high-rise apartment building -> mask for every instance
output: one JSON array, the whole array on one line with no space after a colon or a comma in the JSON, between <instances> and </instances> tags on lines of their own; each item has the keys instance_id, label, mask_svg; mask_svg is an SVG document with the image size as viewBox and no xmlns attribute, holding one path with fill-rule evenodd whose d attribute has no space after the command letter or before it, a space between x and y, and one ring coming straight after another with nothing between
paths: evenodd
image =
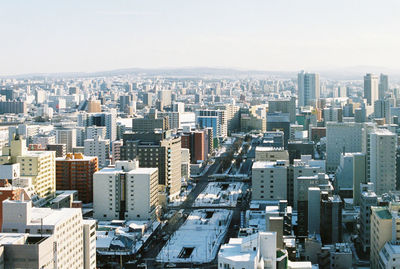
<instances>
[{"instance_id":1,"label":"high-rise apartment building","mask_svg":"<svg viewBox=\"0 0 400 269\"><path fill-rule=\"evenodd\" d=\"M132 160L136 158L139 160L141 167L157 167L159 174L159 183L164 191L165 189L171 198L180 193L181 185L181 137L171 137L168 132L149 133L145 132L143 133L125 133L123 137L123 145L121 148L121 160Z\"/></svg>"},{"instance_id":2,"label":"high-rise apartment building","mask_svg":"<svg viewBox=\"0 0 400 269\"><path fill-rule=\"evenodd\" d=\"M373 105L375 101L379 99L379 79L377 75L369 73L367 73L364 77L364 98L367 99L367 104L369 105Z\"/></svg>"},{"instance_id":3,"label":"high-rise apartment building","mask_svg":"<svg viewBox=\"0 0 400 269\"><path fill-rule=\"evenodd\" d=\"M57 190L78 190L78 199L84 203L93 203L93 174L98 171L98 161L97 157L91 157L85 156L81 154L73 154L69 153L65 158L56 158L56 186Z\"/></svg>"},{"instance_id":4,"label":"high-rise apartment building","mask_svg":"<svg viewBox=\"0 0 400 269\"><path fill-rule=\"evenodd\" d=\"M87 102L87 112L90 113L97 113L101 112L101 102L99 100L95 100L93 99L88 101Z\"/></svg>"},{"instance_id":5,"label":"high-rise apartment building","mask_svg":"<svg viewBox=\"0 0 400 269\"><path fill-rule=\"evenodd\" d=\"M61 128L56 130L56 143L59 144L65 144L67 153L73 152L72 151L75 146L76 148L76 129L70 128Z\"/></svg>"},{"instance_id":6,"label":"high-rise apartment building","mask_svg":"<svg viewBox=\"0 0 400 269\"><path fill-rule=\"evenodd\" d=\"M397 135L386 129L376 129L370 133L367 139L369 157L369 161L367 163L367 171L369 171L369 181L374 183L375 191L377 196L390 191L394 191L396 187L396 157L397 139Z\"/></svg>"},{"instance_id":7,"label":"high-rise apartment building","mask_svg":"<svg viewBox=\"0 0 400 269\"><path fill-rule=\"evenodd\" d=\"M18 114L22 113L25 114L28 112L26 103L23 101L0 101L0 114L11 113Z\"/></svg>"},{"instance_id":8,"label":"high-rise apartment building","mask_svg":"<svg viewBox=\"0 0 400 269\"><path fill-rule=\"evenodd\" d=\"M32 207L31 201L12 201L8 200L3 202L3 222L2 233L26 233L32 235L51 235L55 242L45 250L50 255L54 255L53 264L50 264L44 268L56 268L61 269L66 268L75 269L88 268L92 269L96 268L95 247L95 239L96 235L93 232L95 225L94 221L90 222L86 222L86 225L90 225L91 229L84 229L84 223L82 217L81 209L77 208L67 208L57 209ZM88 245L89 249L85 249L84 238L90 238ZM91 231L87 235L86 231ZM55 250L56 254L52 254ZM87 253L91 255L83 255Z\"/></svg>"},{"instance_id":9,"label":"high-rise apartment building","mask_svg":"<svg viewBox=\"0 0 400 269\"><path fill-rule=\"evenodd\" d=\"M98 158L98 163L99 167L104 167L108 165L109 156L110 152L110 143L108 139L103 139L97 136L93 139L86 139L84 142L84 155L87 156L97 156Z\"/></svg>"},{"instance_id":10,"label":"high-rise apartment building","mask_svg":"<svg viewBox=\"0 0 400 269\"><path fill-rule=\"evenodd\" d=\"M141 168L138 161L134 160L132 161L117 161L114 166L106 167L94 174L94 218L102 220L124 219L135 220L154 220L156 216L156 210L158 206L158 168Z\"/></svg>"},{"instance_id":11,"label":"high-rise apartment building","mask_svg":"<svg viewBox=\"0 0 400 269\"><path fill-rule=\"evenodd\" d=\"M227 119L226 110L200 110L196 111L196 121L200 128L206 128L210 127L213 128L214 136L217 137L226 137L228 133L228 124Z\"/></svg>"},{"instance_id":12,"label":"high-rise apartment building","mask_svg":"<svg viewBox=\"0 0 400 269\"><path fill-rule=\"evenodd\" d=\"M320 96L320 87L319 74L311 73L306 73L302 70L298 75L298 106L303 107L301 106L306 106L312 104L312 102L318 100Z\"/></svg>"},{"instance_id":13,"label":"high-rise apartment building","mask_svg":"<svg viewBox=\"0 0 400 269\"><path fill-rule=\"evenodd\" d=\"M28 177L32 179L32 183L36 192L39 197L44 198L53 195L56 189L55 162L55 152L49 151L27 151L25 139L24 139L19 136L15 136L9 147L3 147L2 152L2 156L0 156L0 164L16 163L20 163L20 173L21 177Z\"/></svg>"}]
</instances>

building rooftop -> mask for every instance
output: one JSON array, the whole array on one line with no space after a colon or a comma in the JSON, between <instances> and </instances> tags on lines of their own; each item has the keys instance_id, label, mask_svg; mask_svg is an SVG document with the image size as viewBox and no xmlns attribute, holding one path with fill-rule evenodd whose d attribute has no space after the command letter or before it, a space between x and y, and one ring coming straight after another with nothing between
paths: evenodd
<instances>
[{"instance_id":1,"label":"building rooftop","mask_svg":"<svg viewBox=\"0 0 400 269\"><path fill-rule=\"evenodd\" d=\"M375 212L378 217L382 219L392 219L392 216L388 209L385 207L378 207L372 206L371 209L374 213Z\"/></svg>"},{"instance_id":2,"label":"building rooftop","mask_svg":"<svg viewBox=\"0 0 400 269\"><path fill-rule=\"evenodd\" d=\"M272 162L268 161L260 161L254 162L252 168L258 169L269 168L286 168L284 159L281 161Z\"/></svg>"}]
</instances>

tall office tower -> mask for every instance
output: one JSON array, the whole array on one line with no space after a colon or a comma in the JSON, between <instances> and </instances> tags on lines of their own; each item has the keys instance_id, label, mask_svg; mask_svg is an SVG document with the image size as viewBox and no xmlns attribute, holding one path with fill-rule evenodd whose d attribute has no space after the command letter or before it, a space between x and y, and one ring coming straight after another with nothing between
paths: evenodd
<instances>
[{"instance_id":1,"label":"tall office tower","mask_svg":"<svg viewBox=\"0 0 400 269\"><path fill-rule=\"evenodd\" d=\"M312 235L315 234L320 234L320 222L321 216L320 218L321 204L321 191L319 187L309 187L308 190L308 234Z\"/></svg>"},{"instance_id":2,"label":"tall office tower","mask_svg":"<svg viewBox=\"0 0 400 269\"><path fill-rule=\"evenodd\" d=\"M359 218L360 222L359 231L359 235L363 249L364 253L369 253L370 249L371 225L371 206L377 206L378 202L377 196L373 190L373 186L372 182L367 184L362 184L360 188L361 195L360 200L360 216Z\"/></svg>"},{"instance_id":3,"label":"tall office tower","mask_svg":"<svg viewBox=\"0 0 400 269\"><path fill-rule=\"evenodd\" d=\"M116 109L110 109L110 111L108 112L102 113L101 116L104 117L104 124L99 125L97 124L94 125L99 126L105 126L107 130L106 131L106 136L105 138L110 140L110 142L116 140L116 122L117 114Z\"/></svg>"},{"instance_id":4,"label":"tall office tower","mask_svg":"<svg viewBox=\"0 0 400 269\"><path fill-rule=\"evenodd\" d=\"M381 100L376 100L374 103L374 118L384 118L386 124L390 124L391 122L390 109L390 105L388 100L387 100L379 99Z\"/></svg>"},{"instance_id":5,"label":"tall office tower","mask_svg":"<svg viewBox=\"0 0 400 269\"><path fill-rule=\"evenodd\" d=\"M353 182L354 157L353 153L342 153L340 157L340 163L336 171L335 188L335 189L340 195L344 194L345 197L348 192L352 196Z\"/></svg>"},{"instance_id":6,"label":"tall office tower","mask_svg":"<svg viewBox=\"0 0 400 269\"><path fill-rule=\"evenodd\" d=\"M101 111L101 102L98 100L97 100L91 99L93 100L88 100L87 103L87 112L90 113L100 113Z\"/></svg>"},{"instance_id":7,"label":"tall office tower","mask_svg":"<svg viewBox=\"0 0 400 269\"><path fill-rule=\"evenodd\" d=\"M279 100L281 99L276 100L272 100L268 101L268 106L269 104L268 111L270 113L288 113L289 115L289 119L291 124L294 124L296 121L296 98L294 97L289 98L291 99L285 100Z\"/></svg>"},{"instance_id":8,"label":"tall office tower","mask_svg":"<svg viewBox=\"0 0 400 269\"><path fill-rule=\"evenodd\" d=\"M158 91L158 96L159 102L160 100L163 105L164 106L171 106L172 102L172 94L171 90L160 90L162 91Z\"/></svg>"},{"instance_id":9,"label":"tall office tower","mask_svg":"<svg viewBox=\"0 0 400 269\"><path fill-rule=\"evenodd\" d=\"M298 75L298 104L300 107L309 105L316 101L320 98L320 87L319 74L311 73L306 73L302 70Z\"/></svg>"},{"instance_id":10,"label":"tall office tower","mask_svg":"<svg viewBox=\"0 0 400 269\"><path fill-rule=\"evenodd\" d=\"M396 157L397 139L397 135L393 133L386 129L376 129L371 133L369 135L369 143L368 147L369 157L369 162L367 162L367 171L369 171L369 182L374 183L375 191L378 195L380 195L396 189Z\"/></svg>"},{"instance_id":11,"label":"tall office tower","mask_svg":"<svg viewBox=\"0 0 400 269\"><path fill-rule=\"evenodd\" d=\"M367 104L369 105L373 105L376 100L378 100L378 76L373 74L367 73L364 77L364 98L367 99Z\"/></svg>"},{"instance_id":12,"label":"tall office tower","mask_svg":"<svg viewBox=\"0 0 400 269\"><path fill-rule=\"evenodd\" d=\"M124 112L127 106L130 106L133 101L133 99L132 95L128 94L129 95L123 95L119 96L119 111Z\"/></svg>"},{"instance_id":13,"label":"tall office tower","mask_svg":"<svg viewBox=\"0 0 400 269\"><path fill-rule=\"evenodd\" d=\"M121 160L132 160L136 158L138 159L142 167L158 167L159 177L159 184L163 190L172 198L180 193L181 185L181 137L172 137L168 132L152 133L142 132L144 133L125 133L123 137L123 145L121 148Z\"/></svg>"},{"instance_id":14,"label":"tall office tower","mask_svg":"<svg viewBox=\"0 0 400 269\"><path fill-rule=\"evenodd\" d=\"M193 131L182 133L181 138L182 148L185 148L190 150L190 157L191 161L195 164L199 162L205 161L208 157L209 152L209 147L208 130L204 129L202 130Z\"/></svg>"},{"instance_id":15,"label":"tall office tower","mask_svg":"<svg viewBox=\"0 0 400 269\"><path fill-rule=\"evenodd\" d=\"M322 191L320 192L332 193L334 187L330 184L328 174L320 173L314 176L299 176L296 181L297 181L297 188L295 194L295 205L297 205L298 217L298 225L297 236L307 236L309 227L308 223L308 219L309 211L308 213L309 203L308 199L309 197L309 189L313 187L317 187Z\"/></svg>"},{"instance_id":16,"label":"tall office tower","mask_svg":"<svg viewBox=\"0 0 400 269\"><path fill-rule=\"evenodd\" d=\"M320 225L321 239L323 244L333 244L341 242L342 238L342 210L343 206L340 198L337 194L332 196L327 193L321 193L321 218Z\"/></svg>"},{"instance_id":17,"label":"tall office tower","mask_svg":"<svg viewBox=\"0 0 400 269\"><path fill-rule=\"evenodd\" d=\"M163 113L159 114L157 110L153 110L144 118L133 118L132 121L132 132L152 132L156 129L161 129L159 130L165 131L170 129L169 124L169 119L167 116L163 116L162 117Z\"/></svg>"},{"instance_id":18,"label":"tall office tower","mask_svg":"<svg viewBox=\"0 0 400 269\"><path fill-rule=\"evenodd\" d=\"M387 242L393 241L394 242L400 240L400 230L396 227L399 227L400 223L400 218L398 213L400 208L400 204L391 202L388 207L386 206L372 206L371 209L372 212L371 217L371 226L370 249L370 256L371 268L381 268L379 264L380 258L379 253Z\"/></svg>"},{"instance_id":19,"label":"tall office tower","mask_svg":"<svg viewBox=\"0 0 400 269\"><path fill-rule=\"evenodd\" d=\"M159 205L158 198L158 168L141 168L138 161L134 160L132 161L117 161L114 166L106 167L94 174L94 200L93 204L94 210L94 218L101 220L111 220L115 219L126 220L155 220L156 216L156 211Z\"/></svg>"},{"instance_id":20,"label":"tall office tower","mask_svg":"<svg viewBox=\"0 0 400 269\"><path fill-rule=\"evenodd\" d=\"M108 139L103 139L97 136L93 139L86 139L84 142L84 155L89 156L97 156L98 158L98 163L99 167L104 167L108 165L110 149L110 143Z\"/></svg>"},{"instance_id":21,"label":"tall office tower","mask_svg":"<svg viewBox=\"0 0 400 269\"><path fill-rule=\"evenodd\" d=\"M226 110L197 110L196 113L196 121L200 126L200 128L209 128L209 127L213 128L214 136L215 137L226 137L228 133L228 127L226 114Z\"/></svg>"},{"instance_id":22,"label":"tall office tower","mask_svg":"<svg viewBox=\"0 0 400 269\"><path fill-rule=\"evenodd\" d=\"M151 107L153 103L153 94L148 92L144 92L146 93L143 93L143 104L146 106Z\"/></svg>"},{"instance_id":23,"label":"tall office tower","mask_svg":"<svg viewBox=\"0 0 400 269\"><path fill-rule=\"evenodd\" d=\"M378 96L379 100L384 100L385 95L388 91L389 90L389 86L388 75L382 74L380 74L379 86L379 92Z\"/></svg>"},{"instance_id":24,"label":"tall office tower","mask_svg":"<svg viewBox=\"0 0 400 269\"><path fill-rule=\"evenodd\" d=\"M311 157L312 156L303 155L300 159L296 159L293 164L288 167L288 204L297 210L298 206L299 184L298 178L302 176L305 177L317 176L320 173L325 173L325 168L322 163L307 157Z\"/></svg>"},{"instance_id":25,"label":"tall office tower","mask_svg":"<svg viewBox=\"0 0 400 269\"><path fill-rule=\"evenodd\" d=\"M81 208L67 208L57 209L33 207L31 201L15 201L7 200L3 202L3 222L2 233L14 233L29 234L29 236L37 236L30 243L38 243L46 238L50 239L44 248L32 252L34 253L43 252L51 257L50 264L44 264L42 268L77 269L96 269L96 235L95 230L96 224L96 220L83 220ZM27 250L27 246L20 249L22 258L26 258L33 254ZM23 266L13 266L9 268L39 268L37 264L31 267L26 267L30 261L24 261ZM15 258L13 262L19 263Z\"/></svg>"},{"instance_id":26,"label":"tall office tower","mask_svg":"<svg viewBox=\"0 0 400 269\"><path fill-rule=\"evenodd\" d=\"M258 161L253 164L252 171L252 199L257 200L287 200L287 166L285 161L268 162Z\"/></svg>"},{"instance_id":27,"label":"tall office tower","mask_svg":"<svg viewBox=\"0 0 400 269\"><path fill-rule=\"evenodd\" d=\"M93 203L93 174L98 171L98 157L93 157L85 156L81 154L73 154L69 153L65 158L56 158L56 190L78 190L78 199L84 203Z\"/></svg>"},{"instance_id":28,"label":"tall office tower","mask_svg":"<svg viewBox=\"0 0 400 269\"><path fill-rule=\"evenodd\" d=\"M353 153L353 197L354 205L360 206L361 192L360 186L361 184L365 184L367 183L366 164L367 159L366 158L366 154L364 153Z\"/></svg>"},{"instance_id":29,"label":"tall office tower","mask_svg":"<svg viewBox=\"0 0 400 269\"><path fill-rule=\"evenodd\" d=\"M68 128L59 128L61 129L56 129L56 143L59 144L65 144L66 146L67 153L70 153L75 146L76 148L76 129Z\"/></svg>"},{"instance_id":30,"label":"tall office tower","mask_svg":"<svg viewBox=\"0 0 400 269\"><path fill-rule=\"evenodd\" d=\"M3 147L2 152L2 156L0 156L0 164L15 163L20 163L20 171L21 177L27 177L32 178L32 183L36 192L40 198L44 198L53 195L56 189L55 162L55 152L49 151L27 151L25 140L18 136L16 136L11 142L9 147Z\"/></svg>"},{"instance_id":31,"label":"tall office tower","mask_svg":"<svg viewBox=\"0 0 400 269\"><path fill-rule=\"evenodd\" d=\"M98 136L104 139L106 138L107 130L108 129L104 126L90 126L86 128L86 139L93 139Z\"/></svg>"},{"instance_id":32,"label":"tall office tower","mask_svg":"<svg viewBox=\"0 0 400 269\"><path fill-rule=\"evenodd\" d=\"M349 122L343 123L339 123L327 122L327 131L326 159L327 171L335 171L340 161L340 154L347 152L361 152L362 146L362 129L363 125L360 123L355 123Z\"/></svg>"}]
</instances>

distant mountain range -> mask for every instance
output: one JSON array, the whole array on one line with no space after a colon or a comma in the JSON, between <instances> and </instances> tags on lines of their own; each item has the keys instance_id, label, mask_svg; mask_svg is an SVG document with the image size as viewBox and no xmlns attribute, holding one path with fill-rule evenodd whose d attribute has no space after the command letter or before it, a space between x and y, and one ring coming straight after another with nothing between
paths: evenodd
<instances>
[{"instance_id":1,"label":"distant mountain range","mask_svg":"<svg viewBox=\"0 0 400 269\"><path fill-rule=\"evenodd\" d=\"M3 78L33 78L37 77L60 78L87 77L117 76L128 75L140 75L146 77L154 77L158 76L163 77L190 78L205 78L209 79L228 78L234 78L238 79L249 78L257 78L261 79L272 78L278 78L285 79L296 78L298 73L301 69L294 71L272 71L250 70L246 70L230 68L191 67L184 67L182 68L156 68L152 69L142 68L131 68L94 72L73 72L51 73L38 73L24 74L9 76L0 76ZM365 73L374 73L378 74L382 73L390 75L390 79L400 80L400 72L392 69L370 66L357 66L339 69L311 70L306 70L306 71L319 73L322 79L343 80L362 80Z\"/></svg>"}]
</instances>

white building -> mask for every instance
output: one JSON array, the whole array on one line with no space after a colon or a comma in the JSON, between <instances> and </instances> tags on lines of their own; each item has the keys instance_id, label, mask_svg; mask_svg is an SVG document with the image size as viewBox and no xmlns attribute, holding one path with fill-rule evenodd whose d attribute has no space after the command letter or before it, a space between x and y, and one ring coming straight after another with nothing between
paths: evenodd
<instances>
[{"instance_id":1,"label":"white building","mask_svg":"<svg viewBox=\"0 0 400 269\"><path fill-rule=\"evenodd\" d=\"M363 125L359 123L339 123L327 122L327 128L326 161L327 171L335 171L340 162L340 155L344 152L362 152L362 129Z\"/></svg>"},{"instance_id":2,"label":"white building","mask_svg":"<svg viewBox=\"0 0 400 269\"><path fill-rule=\"evenodd\" d=\"M378 100L379 96L379 78L377 75L368 73L364 77L364 98L367 99L367 104L369 105L373 105L376 100Z\"/></svg>"},{"instance_id":3,"label":"white building","mask_svg":"<svg viewBox=\"0 0 400 269\"><path fill-rule=\"evenodd\" d=\"M95 137L99 136L100 138L105 139L107 131L107 128L104 126L90 126L86 128L86 139L95 139Z\"/></svg>"},{"instance_id":4,"label":"white building","mask_svg":"<svg viewBox=\"0 0 400 269\"><path fill-rule=\"evenodd\" d=\"M396 157L397 139L397 135L393 133L386 129L377 129L369 134L369 145L368 149L369 153L369 161L367 165L369 166L369 181L374 183L375 191L377 195L381 195L390 191L394 191L396 187Z\"/></svg>"},{"instance_id":5,"label":"white building","mask_svg":"<svg viewBox=\"0 0 400 269\"><path fill-rule=\"evenodd\" d=\"M139 168L139 161L117 161L114 166L110 166L102 169L94 174L93 183L93 194L94 218L101 220L125 219L136 220L154 220L156 215L156 210L158 206L158 168Z\"/></svg>"},{"instance_id":6,"label":"white building","mask_svg":"<svg viewBox=\"0 0 400 269\"><path fill-rule=\"evenodd\" d=\"M110 143L108 139L101 139L101 138L97 136L93 139L86 139L84 142L84 155L87 156L97 156L98 158L99 163L99 167L103 167L107 166L109 157L110 149Z\"/></svg>"},{"instance_id":7,"label":"white building","mask_svg":"<svg viewBox=\"0 0 400 269\"><path fill-rule=\"evenodd\" d=\"M67 153L71 153L74 147L76 147L76 131L75 129L63 128L61 129L57 129L56 132L56 143L59 144L65 144L66 146Z\"/></svg>"},{"instance_id":8,"label":"white building","mask_svg":"<svg viewBox=\"0 0 400 269\"><path fill-rule=\"evenodd\" d=\"M252 199L257 200L287 200L287 167L285 161L268 162L264 162L258 161L254 163L252 169Z\"/></svg>"},{"instance_id":9,"label":"white building","mask_svg":"<svg viewBox=\"0 0 400 269\"><path fill-rule=\"evenodd\" d=\"M55 268L61 269L64 268L72 269L89 268L96 268L95 255L93 244L89 243L89 250L85 249L84 238L88 238L90 242L94 242L95 238L95 233L85 234L85 231L82 216L81 209L75 208L64 208L55 210L50 208L38 208L32 207L31 201L15 201L7 200L3 202L3 221L2 232L8 233L48 234L53 235L55 245L46 251L54 251L54 246L57 252ZM84 260L88 258L88 263ZM85 267L86 263L90 267ZM89 255L84 255L85 252Z\"/></svg>"},{"instance_id":10,"label":"white building","mask_svg":"<svg viewBox=\"0 0 400 269\"><path fill-rule=\"evenodd\" d=\"M233 268L248 269L260 268L269 269L273 269L278 268L277 264L279 264L279 268L286 268L311 269L312 265L311 262L292 262L288 260L286 251L283 251L276 248L276 238L277 236L275 232L262 232L242 238L231 238L228 244L222 245L218 255L218 268L221 269ZM277 252L281 255L278 257Z\"/></svg>"},{"instance_id":11,"label":"white building","mask_svg":"<svg viewBox=\"0 0 400 269\"><path fill-rule=\"evenodd\" d=\"M393 242L387 242L384 246L379 253L379 268L385 269L400 268L400 243L397 241Z\"/></svg>"}]
</instances>

